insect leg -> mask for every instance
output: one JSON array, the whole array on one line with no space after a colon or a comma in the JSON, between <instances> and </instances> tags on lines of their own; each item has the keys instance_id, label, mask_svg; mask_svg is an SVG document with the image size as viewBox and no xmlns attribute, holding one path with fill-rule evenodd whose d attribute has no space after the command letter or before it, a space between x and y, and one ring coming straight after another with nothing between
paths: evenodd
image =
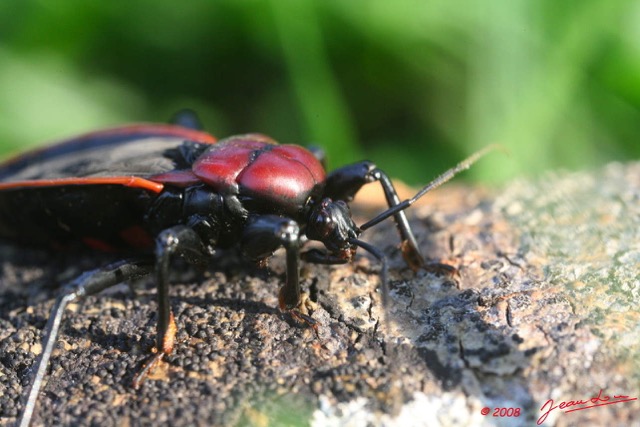
<instances>
[{"instance_id":1,"label":"insect leg","mask_svg":"<svg viewBox=\"0 0 640 427\"><path fill-rule=\"evenodd\" d=\"M364 161L342 167L331 172L327 177L325 194L333 199L350 201L364 184L376 181L380 182L383 189L388 206L391 208L399 204L400 200L390 178L372 162ZM405 260L410 267L415 270L424 267L425 262L419 250L414 236L404 211L400 210L393 215L402 241L402 253Z\"/></svg>"},{"instance_id":2,"label":"insect leg","mask_svg":"<svg viewBox=\"0 0 640 427\"><path fill-rule=\"evenodd\" d=\"M153 263L149 260L137 260L118 262L102 268L87 272L65 286L62 292L57 298L50 315L45 331L46 336L43 343L43 349L34 368L31 384L18 425L24 427L29 425L39 394L50 358L59 335L62 320L65 309L69 304L83 297L95 294L105 289L128 280L136 279L145 276L153 271Z\"/></svg>"},{"instance_id":3,"label":"insect leg","mask_svg":"<svg viewBox=\"0 0 640 427\"><path fill-rule=\"evenodd\" d=\"M307 299L305 295L301 293L299 281L300 241L300 231L299 226L294 220L274 215L258 215L250 217L243 233L241 245L244 254L251 259L260 260L268 258L278 247L284 247L286 252L286 261L287 269L285 285L279 291L279 305L281 310L290 312L292 316L307 323L315 328L315 321L305 313L308 306L313 304Z\"/></svg>"},{"instance_id":4,"label":"insect leg","mask_svg":"<svg viewBox=\"0 0 640 427\"><path fill-rule=\"evenodd\" d=\"M155 368L165 355L170 354L173 349L177 328L170 305L169 290L169 264L173 256L178 255L191 264L201 264L206 262L207 251L200 237L192 228L182 225L178 225L162 231L156 239L156 246L155 250L156 260L155 269L158 305L157 339L155 353L134 378L133 383L134 388L138 388L147 376Z\"/></svg>"}]
</instances>

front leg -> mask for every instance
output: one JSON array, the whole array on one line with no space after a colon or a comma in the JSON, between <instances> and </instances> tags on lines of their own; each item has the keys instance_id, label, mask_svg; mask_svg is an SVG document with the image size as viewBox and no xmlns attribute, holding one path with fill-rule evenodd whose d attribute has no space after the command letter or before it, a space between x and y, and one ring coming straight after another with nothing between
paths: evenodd
<instances>
[{"instance_id":1,"label":"front leg","mask_svg":"<svg viewBox=\"0 0 640 427\"><path fill-rule=\"evenodd\" d=\"M250 259L261 260L268 258L280 247L284 247L286 254L286 264L287 268L285 285L279 290L279 306L281 310L289 312L293 317L306 323L315 328L315 321L307 315L307 309L315 308L312 302L305 295L301 293L299 279L300 243L300 228L296 221L289 218L272 215L256 215L250 217L244 229L241 244L243 253Z\"/></svg>"},{"instance_id":2,"label":"front leg","mask_svg":"<svg viewBox=\"0 0 640 427\"><path fill-rule=\"evenodd\" d=\"M380 182L386 197L387 204L391 208L399 204L400 200L394 187L389 177L373 163L368 161L363 161L342 167L333 171L327 176L325 194L332 199L350 201L361 188L365 184L376 181ZM413 233L407 219L405 212L401 210L393 215L399 233L402 241L401 248L404 259L413 270L417 270L425 266L425 262L419 250Z\"/></svg>"}]
</instances>

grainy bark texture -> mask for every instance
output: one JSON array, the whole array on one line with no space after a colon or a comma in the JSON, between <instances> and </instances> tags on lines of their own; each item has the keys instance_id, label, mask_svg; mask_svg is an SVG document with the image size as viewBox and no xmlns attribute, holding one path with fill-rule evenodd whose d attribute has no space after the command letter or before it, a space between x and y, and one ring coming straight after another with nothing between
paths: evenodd
<instances>
[{"instance_id":1,"label":"grainy bark texture","mask_svg":"<svg viewBox=\"0 0 640 427\"><path fill-rule=\"evenodd\" d=\"M172 300L180 332L175 352L138 391L130 385L155 341L155 291L149 279L133 294L126 285L71 306L34 419L36 425L269 425L534 425L552 405L569 402L549 412L544 425L640 425L640 401L613 397L640 398L640 164L612 164L597 172L548 175L537 181L522 181L492 192L448 185L408 211L422 251L431 260L455 265L460 275L448 277L408 270L401 258L394 226L389 221L364 235L389 256L391 308L387 325L381 319L377 261L361 253L352 266L304 266L303 283L320 306L312 315L319 323L319 337L275 309L284 271L283 257L276 254L265 271L243 263L235 254L220 255L204 273L176 264ZM44 254L3 246L0 291L0 423L11 424L19 412L29 370L41 348L42 333L56 290L53 286L110 260L104 256ZM361 219L371 215L371 203L357 211Z\"/></svg>"}]
</instances>

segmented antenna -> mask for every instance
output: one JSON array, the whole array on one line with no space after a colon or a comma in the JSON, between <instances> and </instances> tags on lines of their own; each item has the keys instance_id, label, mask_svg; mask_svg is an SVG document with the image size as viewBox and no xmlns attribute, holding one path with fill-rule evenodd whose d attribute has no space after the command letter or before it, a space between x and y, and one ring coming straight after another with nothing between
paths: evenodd
<instances>
[{"instance_id":1,"label":"segmented antenna","mask_svg":"<svg viewBox=\"0 0 640 427\"><path fill-rule=\"evenodd\" d=\"M434 179L411 198L403 201L383 212L359 227L363 231L379 223L385 219L409 207L419 199L432 190L447 182L460 172L465 170L486 154L496 149L503 149L501 145L492 144L476 152L439 176Z\"/></svg>"}]
</instances>

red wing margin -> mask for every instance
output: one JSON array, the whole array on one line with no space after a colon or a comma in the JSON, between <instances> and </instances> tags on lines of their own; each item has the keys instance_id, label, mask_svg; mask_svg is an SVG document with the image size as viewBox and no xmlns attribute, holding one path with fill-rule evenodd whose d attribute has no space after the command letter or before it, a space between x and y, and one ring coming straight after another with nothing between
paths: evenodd
<instances>
[{"instance_id":1,"label":"red wing margin","mask_svg":"<svg viewBox=\"0 0 640 427\"><path fill-rule=\"evenodd\" d=\"M117 177L100 177L78 178L67 178L21 181L0 183L0 191L4 190L61 186L74 185L122 185L128 187L144 189L155 193L159 193L165 188L163 184L155 182L142 178L131 176L121 176Z\"/></svg>"}]
</instances>

